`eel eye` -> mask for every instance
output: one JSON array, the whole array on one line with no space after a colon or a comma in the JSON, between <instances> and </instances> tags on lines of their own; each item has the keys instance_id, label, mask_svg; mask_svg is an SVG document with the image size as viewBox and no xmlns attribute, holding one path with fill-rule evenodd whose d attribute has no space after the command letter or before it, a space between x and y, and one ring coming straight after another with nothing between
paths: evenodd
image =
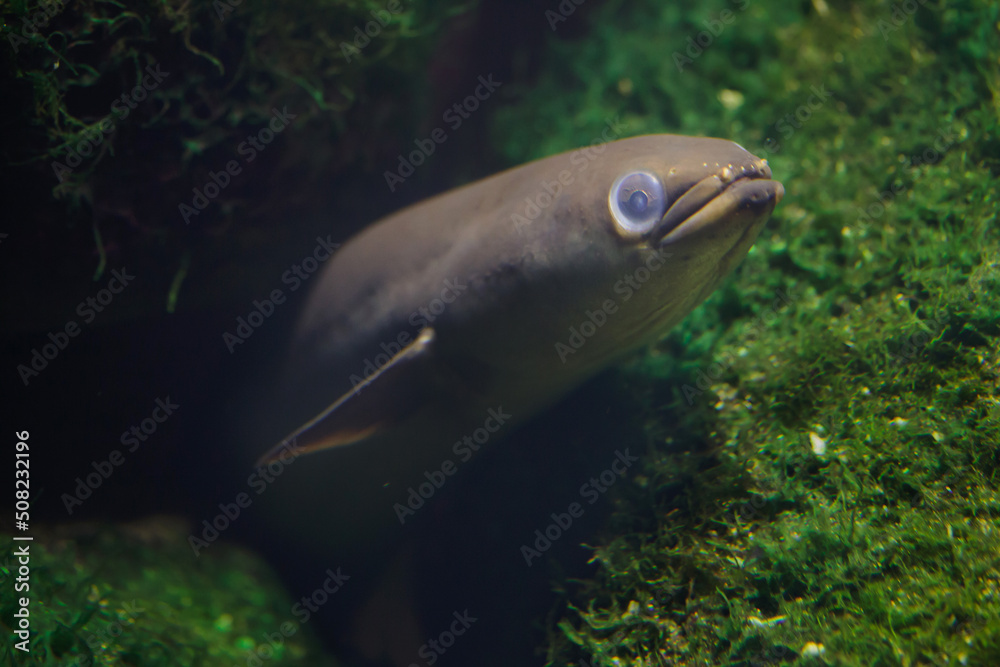
<instances>
[{"instance_id":1,"label":"eel eye","mask_svg":"<svg viewBox=\"0 0 1000 667\"><path fill-rule=\"evenodd\" d=\"M624 236L640 236L650 231L662 217L666 210L666 197L662 183L655 175L645 171L638 171L625 174L616 179L609 192L609 208L619 230Z\"/></svg>"}]
</instances>

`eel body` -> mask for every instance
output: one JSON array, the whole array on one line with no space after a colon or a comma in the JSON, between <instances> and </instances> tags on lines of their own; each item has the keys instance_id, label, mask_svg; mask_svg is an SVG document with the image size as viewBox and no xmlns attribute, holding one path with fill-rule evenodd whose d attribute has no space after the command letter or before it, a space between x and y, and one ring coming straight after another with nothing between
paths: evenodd
<instances>
[{"instance_id":1,"label":"eel body","mask_svg":"<svg viewBox=\"0 0 1000 667\"><path fill-rule=\"evenodd\" d=\"M288 391L299 414L287 438L263 459L276 457L292 441L304 453L383 438L414 442L444 436L443 424L468 429L500 419L508 426L535 414L602 369L656 340L694 309L744 257L784 192L765 162L729 140L649 134L538 160L418 203L374 223L344 245L324 267L301 318L289 368Z\"/></svg>"}]
</instances>

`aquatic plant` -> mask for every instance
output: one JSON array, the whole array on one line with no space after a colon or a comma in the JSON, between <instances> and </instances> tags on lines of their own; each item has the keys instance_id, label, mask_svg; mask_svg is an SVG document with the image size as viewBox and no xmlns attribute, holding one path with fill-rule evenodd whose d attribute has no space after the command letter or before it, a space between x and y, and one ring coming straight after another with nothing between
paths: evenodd
<instances>
[{"instance_id":1,"label":"aquatic plant","mask_svg":"<svg viewBox=\"0 0 1000 667\"><path fill-rule=\"evenodd\" d=\"M125 4L109 0L0 3L4 48L0 50L0 67L15 75L3 85L4 95L27 101L23 108L7 111L9 123L25 128L4 146L25 197L36 192L34 228L25 231L27 238L44 239L80 225L92 235L96 253L80 247L74 261L88 263L99 278L108 262L126 258L169 287L168 311L176 308L178 292L188 269L208 284L225 285L239 272L215 272L235 255L273 247L289 232L273 223L274 213L307 196L326 192L330 179L392 153L415 133L428 93L421 76L449 18L473 5L469 0L443 0L428 4L370 0L264 3L219 0L200 2L148 0ZM278 138L267 133L277 113L296 128ZM189 291L189 298L204 301L213 289ZM157 299L152 312L162 312L164 301ZM44 194L47 189L60 201L52 202Z\"/></svg>"},{"instance_id":2,"label":"aquatic plant","mask_svg":"<svg viewBox=\"0 0 1000 667\"><path fill-rule=\"evenodd\" d=\"M88 666L127 664L144 667L209 664L242 665L299 665L330 664L330 659L323 656L311 627L299 625L290 611L293 605L272 571L260 558L236 546L226 544L194 560L185 542L186 528L178 520L159 517L117 527L82 525L46 532L36 527L33 542L14 542L5 534L0 555L0 583L10 592L19 567L14 548L30 548L30 653L13 648L16 604L14 595L4 595L0 618L5 637L0 653L6 664Z\"/></svg>"},{"instance_id":3,"label":"aquatic plant","mask_svg":"<svg viewBox=\"0 0 1000 667\"><path fill-rule=\"evenodd\" d=\"M550 664L637 665L1000 665L1000 587L997 479L1000 456L1000 240L997 233L1000 111L1000 11L993 2L772 3L744 2L678 5L607 3L590 15L586 41L554 41L537 83L495 121L497 143L513 162L588 142L599 135L602 119L619 113L630 134L665 131L731 137L768 160L788 193L735 277L625 374L625 383L645 402L652 461L592 556L601 569L595 579L572 586L548 649Z\"/></svg>"}]
</instances>

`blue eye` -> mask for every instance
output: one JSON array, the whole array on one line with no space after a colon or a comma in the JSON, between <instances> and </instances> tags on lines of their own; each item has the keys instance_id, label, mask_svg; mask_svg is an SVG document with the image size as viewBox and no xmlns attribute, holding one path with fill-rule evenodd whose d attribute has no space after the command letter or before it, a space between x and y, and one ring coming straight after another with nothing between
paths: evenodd
<instances>
[{"instance_id":1,"label":"blue eye","mask_svg":"<svg viewBox=\"0 0 1000 667\"><path fill-rule=\"evenodd\" d=\"M613 184L609 193L609 206L613 217L621 232L627 235L642 235L650 231L662 217L666 210L666 198L662 183L655 175L644 171L636 171L620 176Z\"/></svg>"}]
</instances>

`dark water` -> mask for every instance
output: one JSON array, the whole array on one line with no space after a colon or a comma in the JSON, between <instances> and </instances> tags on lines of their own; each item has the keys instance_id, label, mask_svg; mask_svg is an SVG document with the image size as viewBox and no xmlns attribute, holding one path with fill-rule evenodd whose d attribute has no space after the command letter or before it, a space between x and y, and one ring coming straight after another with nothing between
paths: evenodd
<instances>
[{"instance_id":1,"label":"dark water","mask_svg":"<svg viewBox=\"0 0 1000 667\"><path fill-rule=\"evenodd\" d=\"M95 648L86 641L115 619L84 592L93 583L114 606L137 594L108 573L129 564L54 568L33 560L32 653L3 648L19 664L176 664L184 644L207 665L252 664L254 645L212 627L221 615L245 618L256 645L324 584L330 570L350 577L303 623L310 653L267 658L263 664L542 665L550 648L555 663L631 664L640 654L667 664L998 664L992 528L962 528L995 520L997 335L998 14L992 3L754 3L489 2L414 3L136 6L132 16L96 3L4 8L4 214L1 229L5 449L15 450L15 432L30 432L33 550L93 549L92 532L171 516L184 522L141 568L149 580L198 569L226 543L247 547L281 582L254 603L228 609L230 580L187 615L191 625L165 650L172 628L154 619ZM489 439L451 478L416 469L379 493L394 504L422 484L445 479L401 526L380 507L333 507L303 491L350 478L352 465L379 465L378 454L335 452L298 459L264 485L253 461L290 428L281 415L281 378L297 318L316 279L308 259L325 239L340 244L372 220L450 188L545 155L595 144L615 117L624 136L661 132L726 137L769 161L788 194L743 267L697 312L640 364L598 375L538 417ZM732 573L706 555L740 531L725 508L752 497L768 498L767 516L790 535L849 534L775 575L770 541L731 549L758 571ZM898 614L869 583L939 558L937 538L884 532L927 523L934 515L974 546L961 573L912 584L941 594ZM568 606L621 617L632 600L654 601L683 588L660 605L656 645L605 652L569 646L560 620L588 637L612 635ZM853 564L900 543L918 545L865 570L843 574L845 603L830 606L820 574L830 552ZM779 515L816 516L857 493L850 529L780 524ZM799 617L768 635L746 618L783 617L805 598L814 617L848 618L820 638L822 624ZM250 500L198 557L186 546L243 494ZM643 550L670 531L695 554L679 565ZM636 550L614 567L591 563L592 549L618 536ZM759 318L779 289L789 293L778 325ZM15 630L13 582L3 579L3 624ZM641 460L623 475L606 473L626 448ZM920 514L959 487L969 490L964 502ZM806 444L828 440L844 473ZM804 646L822 639L830 651L808 663ZM685 383L717 398L684 402ZM670 467L688 455L699 461L672 479ZM364 523L371 510L371 531L355 535L344 517ZM450 642L455 617L477 620ZM984 597L960 597L972 576ZM19 532L6 510L0 528ZM698 384L715 361L721 372Z\"/></svg>"}]
</instances>

